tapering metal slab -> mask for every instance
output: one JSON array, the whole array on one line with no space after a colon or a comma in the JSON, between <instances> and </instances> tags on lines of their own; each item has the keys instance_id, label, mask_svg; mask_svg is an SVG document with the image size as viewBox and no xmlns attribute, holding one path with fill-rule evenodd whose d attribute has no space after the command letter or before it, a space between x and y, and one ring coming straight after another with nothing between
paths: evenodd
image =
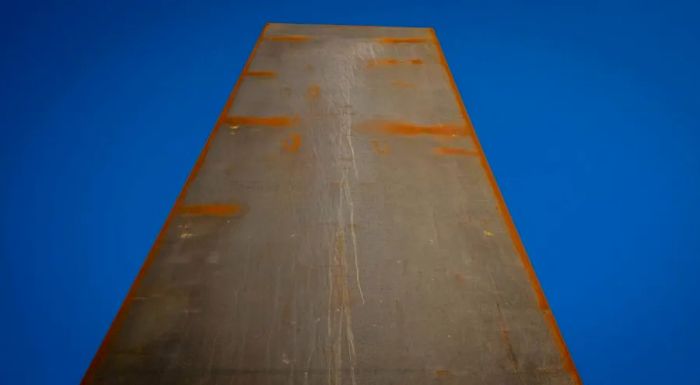
<instances>
[{"instance_id":1,"label":"tapering metal slab","mask_svg":"<svg viewBox=\"0 0 700 385\"><path fill-rule=\"evenodd\" d=\"M580 382L473 131L432 29L269 24L264 30L231 97L142 270L83 382L87 384L288 384L364 385L473 384L576 384Z\"/></svg>"}]
</instances>

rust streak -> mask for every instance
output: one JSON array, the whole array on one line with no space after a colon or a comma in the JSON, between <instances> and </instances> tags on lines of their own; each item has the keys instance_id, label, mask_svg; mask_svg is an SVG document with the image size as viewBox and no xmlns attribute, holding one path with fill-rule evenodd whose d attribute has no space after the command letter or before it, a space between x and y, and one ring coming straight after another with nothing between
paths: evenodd
<instances>
[{"instance_id":1,"label":"rust streak","mask_svg":"<svg viewBox=\"0 0 700 385\"><path fill-rule=\"evenodd\" d=\"M501 337L506 348L508 354L508 358L513 368L516 372L519 370L519 366L517 357L514 350L510 337L510 332L506 324L499 304L496 304L499 316L499 326Z\"/></svg>"},{"instance_id":2,"label":"rust streak","mask_svg":"<svg viewBox=\"0 0 700 385\"><path fill-rule=\"evenodd\" d=\"M224 118L223 122L233 126L242 125L264 126L273 127L287 127L295 125L299 122L299 118L296 116L270 116L266 117L258 116L232 116Z\"/></svg>"},{"instance_id":3,"label":"rust streak","mask_svg":"<svg viewBox=\"0 0 700 385\"><path fill-rule=\"evenodd\" d=\"M388 58L384 58L386 59L377 59L369 60L367 64L369 68L370 67L387 66L388 66L400 64L398 59Z\"/></svg>"},{"instance_id":4,"label":"rust streak","mask_svg":"<svg viewBox=\"0 0 700 385\"><path fill-rule=\"evenodd\" d=\"M517 358L515 355L512 344L510 341L509 330L501 328L501 336L503 340L507 350L509 360L513 366L515 371L517 371L519 366L518 363Z\"/></svg>"},{"instance_id":5,"label":"rust streak","mask_svg":"<svg viewBox=\"0 0 700 385\"><path fill-rule=\"evenodd\" d=\"M207 204L203 205L193 205L181 206L178 211L183 215L202 216L218 216L223 217L235 215L241 211L241 206L234 204Z\"/></svg>"},{"instance_id":6,"label":"rust streak","mask_svg":"<svg viewBox=\"0 0 700 385\"><path fill-rule=\"evenodd\" d=\"M319 86L314 84L308 87L306 95L309 100L314 100L319 98L320 94L320 88Z\"/></svg>"},{"instance_id":7,"label":"rust streak","mask_svg":"<svg viewBox=\"0 0 700 385\"><path fill-rule=\"evenodd\" d=\"M436 147L434 151L437 154L442 155L465 156L477 156L479 155L477 151L469 150L461 148L451 147Z\"/></svg>"},{"instance_id":8,"label":"rust streak","mask_svg":"<svg viewBox=\"0 0 700 385\"><path fill-rule=\"evenodd\" d=\"M268 78L275 78L277 75L277 73L273 71L248 71L244 74L249 77Z\"/></svg>"},{"instance_id":9,"label":"rust streak","mask_svg":"<svg viewBox=\"0 0 700 385\"><path fill-rule=\"evenodd\" d=\"M375 59L367 61L367 66L371 68L376 67L393 66L401 64L405 64L420 65L424 63L421 59L418 58L405 60L401 60L394 58L385 58L381 59Z\"/></svg>"},{"instance_id":10,"label":"rust streak","mask_svg":"<svg viewBox=\"0 0 700 385\"><path fill-rule=\"evenodd\" d=\"M446 75L448 76L455 100L459 106L462 116L470 131L471 137L479 154L480 163L487 176L489 183L496 198L499 211L506 224L510 236L520 260L524 267L537 298L539 307L556 343L561 355L563 363L563 369L568 372L575 384L582 385L582 381L547 301L536 274L515 226L493 174L468 115L452 74L447 64L445 57L434 30L430 29L432 39L439 55L441 64Z\"/></svg>"},{"instance_id":11,"label":"rust streak","mask_svg":"<svg viewBox=\"0 0 700 385\"><path fill-rule=\"evenodd\" d=\"M396 121L371 121L362 126L388 134L408 136L428 135L433 136L446 136L450 137L467 136L468 132L466 128L461 125L451 124L421 125L408 122Z\"/></svg>"},{"instance_id":12,"label":"rust streak","mask_svg":"<svg viewBox=\"0 0 700 385\"><path fill-rule=\"evenodd\" d=\"M284 140L282 144L282 146L283 150L291 153L295 153L298 152L301 145L302 144L301 135L297 133L292 133L289 138Z\"/></svg>"},{"instance_id":13,"label":"rust streak","mask_svg":"<svg viewBox=\"0 0 700 385\"><path fill-rule=\"evenodd\" d=\"M390 83L394 86L400 88L414 88L415 86L415 84L414 83L398 80L394 80Z\"/></svg>"},{"instance_id":14,"label":"rust streak","mask_svg":"<svg viewBox=\"0 0 700 385\"><path fill-rule=\"evenodd\" d=\"M377 39L380 43L387 44L391 44L414 43L422 43L431 42L431 38L419 37L406 38L392 37L382 37Z\"/></svg>"},{"instance_id":15,"label":"rust streak","mask_svg":"<svg viewBox=\"0 0 700 385\"><path fill-rule=\"evenodd\" d=\"M306 35L296 35L290 34L288 35L275 35L265 36L266 40L282 42L303 42L307 41L311 39L311 37Z\"/></svg>"},{"instance_id":16,"label":"rust streak","mask_svg":"<svg viewBox=\"0 0 700 385\"><path fill-rule=\"evenodd\" d=\"M446 378L450 376L450 374L449 370L445 369L438 369L434 371L436 379L437 378Z\"/></svg>"}]
</instances>

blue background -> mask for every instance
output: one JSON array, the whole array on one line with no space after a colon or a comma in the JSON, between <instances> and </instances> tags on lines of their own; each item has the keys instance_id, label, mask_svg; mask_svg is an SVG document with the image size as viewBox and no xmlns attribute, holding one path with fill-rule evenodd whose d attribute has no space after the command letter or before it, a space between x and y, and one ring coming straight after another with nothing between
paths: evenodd
<instances>
[{"instance_id":1,"label":"blue background","mask_svg":"<svg viewBox=\"0 0 700 385\"><path fill-rule=\"evenodd\" d=\"M435 27L488 157L585 384L699 384L700 304L700 233L698 223L700 211L700 99L698 95L700 60L700 9L689 4L606 1L572 3L540 2L470 2L354 1L206 3L122 1L116 2L70 1L3 5L0 20L1 137L0 242L0 382L8 384L77 384L93 356L198 155L265 21Z\"/></svg>"}]
</instances>

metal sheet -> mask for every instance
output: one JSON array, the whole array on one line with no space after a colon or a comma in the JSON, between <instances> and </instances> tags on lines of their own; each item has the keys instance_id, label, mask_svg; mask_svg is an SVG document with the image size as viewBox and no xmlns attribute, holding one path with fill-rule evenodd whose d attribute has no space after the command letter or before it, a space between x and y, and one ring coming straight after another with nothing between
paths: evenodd
<instances>
[{"instance_id":1,"label":"metal sheet","mask_svg":"<svg viewBox=\"0 0 700 385\"><path fill-rule=\"evenodd\" d=\"M84 380L84 384L500 384L574 384L580 382L476 138L432 29L269 24L264 30L198 162Z\"/></svg>"}]
</instances>

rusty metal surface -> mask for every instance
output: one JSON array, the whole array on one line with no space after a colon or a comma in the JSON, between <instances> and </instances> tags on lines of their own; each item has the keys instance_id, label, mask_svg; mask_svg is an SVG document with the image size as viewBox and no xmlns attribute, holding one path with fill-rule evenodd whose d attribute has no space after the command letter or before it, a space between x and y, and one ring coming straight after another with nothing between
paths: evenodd
<instances>
[{"instance_id":1,"label":"rusty metal surface","mask_svg":"<svg viewBox=\"0 0 700 385\"><path fill-rule=\"evenodd\" d=\"M576 384L579 380L480 149L431 29L270 24L266 27L232 96L163 230L83 382L87 384L483 384Z\"/></svg>"}]
</instances>

